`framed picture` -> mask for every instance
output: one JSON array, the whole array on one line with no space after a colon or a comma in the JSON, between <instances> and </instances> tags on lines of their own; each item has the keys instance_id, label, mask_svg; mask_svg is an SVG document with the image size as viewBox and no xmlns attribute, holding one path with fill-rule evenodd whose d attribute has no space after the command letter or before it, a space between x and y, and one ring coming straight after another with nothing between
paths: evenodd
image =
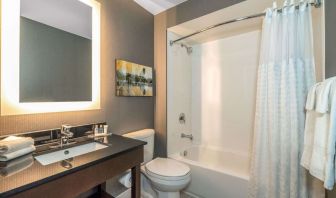
<instances>
[{"instance_id":1,"label":"framed picture","mask_svg":"<svg viewBox=\"0 0 336 198\"><path fill-rule=\"evenodd\" d=\"M147 66L141 65L123 60L117 59L116 62L116 96L133 96L137 97L142 96L153 96L153 73L152 68Z\"/></svg>"}]
</instances>

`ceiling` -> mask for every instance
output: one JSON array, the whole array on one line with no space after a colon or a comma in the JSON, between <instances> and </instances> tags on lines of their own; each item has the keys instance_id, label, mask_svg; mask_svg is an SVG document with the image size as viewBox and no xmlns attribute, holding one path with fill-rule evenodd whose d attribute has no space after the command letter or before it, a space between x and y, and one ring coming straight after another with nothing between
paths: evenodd
<instances>
[{"instance_id":1,"label":"ceiling","mask_svg":"<svg viewBox=\"0 0 336 198\"><path fill-rule=\"evenodd\" d=\"M166 10L175 6L188 0L133 0L145 9L154 15L158 14L165 11Z\"/></svg>"}]
</instances>

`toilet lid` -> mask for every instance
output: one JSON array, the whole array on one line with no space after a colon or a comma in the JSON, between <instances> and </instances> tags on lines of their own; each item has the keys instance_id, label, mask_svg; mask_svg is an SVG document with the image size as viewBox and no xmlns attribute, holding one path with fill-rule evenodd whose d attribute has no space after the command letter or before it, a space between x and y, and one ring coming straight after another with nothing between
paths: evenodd
<instances>
[{"instance_id":1,"label":"toilet lid","mask_svg":"<svg viewBox=\"0 0 336 198\"><path fill-rule=\"evenodd\" d=\"M170 159L166 158L157 158L153 160L146 164L145 169L146 167L146 171L148 171L157 175L165 177L181 177L185 176L190 173L190 168L186 165L175 160Z\"/></svg>"}]
</instances>

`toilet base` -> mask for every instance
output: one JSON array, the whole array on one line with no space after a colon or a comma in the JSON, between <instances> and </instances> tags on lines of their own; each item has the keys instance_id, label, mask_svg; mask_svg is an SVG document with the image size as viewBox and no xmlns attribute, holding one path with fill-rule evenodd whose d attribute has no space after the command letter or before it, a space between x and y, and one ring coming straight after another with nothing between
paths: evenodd
<instances>
[{"instance_id":1,"label":"toilet base","mask_svg":"<svg viewBox=\"0 0 336 198\"><path fill-rule=\"evenodd\" d=\"M157 192L158 196L158 198L180 198L180 192L164 192L156 190L155 191Z\"/></svg>"}]
</instances>

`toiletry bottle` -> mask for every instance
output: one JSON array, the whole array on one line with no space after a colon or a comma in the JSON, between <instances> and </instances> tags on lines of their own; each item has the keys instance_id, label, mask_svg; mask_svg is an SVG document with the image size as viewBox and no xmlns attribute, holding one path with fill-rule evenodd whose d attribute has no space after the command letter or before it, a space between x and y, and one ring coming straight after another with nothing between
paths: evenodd
<instances>
[{"instance_id":1,"label":"toiletry bottle","mask_svg":"<svg viewBox=\"0 0 336 198\"><path fill-rule=\"evenodd\" d=\"M103 125L100 125L99 128L99 134L102 134L103 132Z\"/></svg>"},{"instance_id":2,"label":"toiletry bottle","mask_svg":"<svg viewBox=\"0 0 336 198\"><path fill-rule=\"evenodd\" d=\"M98 125L94 125L94 135L97 135L99 133L98 129Z\"/></svg>"},{"instance_id":3,"label":"toiletry bottle","mask_svg":"<svg viewBox=\"0 0 336 198\"><path fill-rule=\"evenodd\" d=\"M108 125L104 125L103 128L104 126L104 134L108 134Z\"/></svg>"}]
</instances>

